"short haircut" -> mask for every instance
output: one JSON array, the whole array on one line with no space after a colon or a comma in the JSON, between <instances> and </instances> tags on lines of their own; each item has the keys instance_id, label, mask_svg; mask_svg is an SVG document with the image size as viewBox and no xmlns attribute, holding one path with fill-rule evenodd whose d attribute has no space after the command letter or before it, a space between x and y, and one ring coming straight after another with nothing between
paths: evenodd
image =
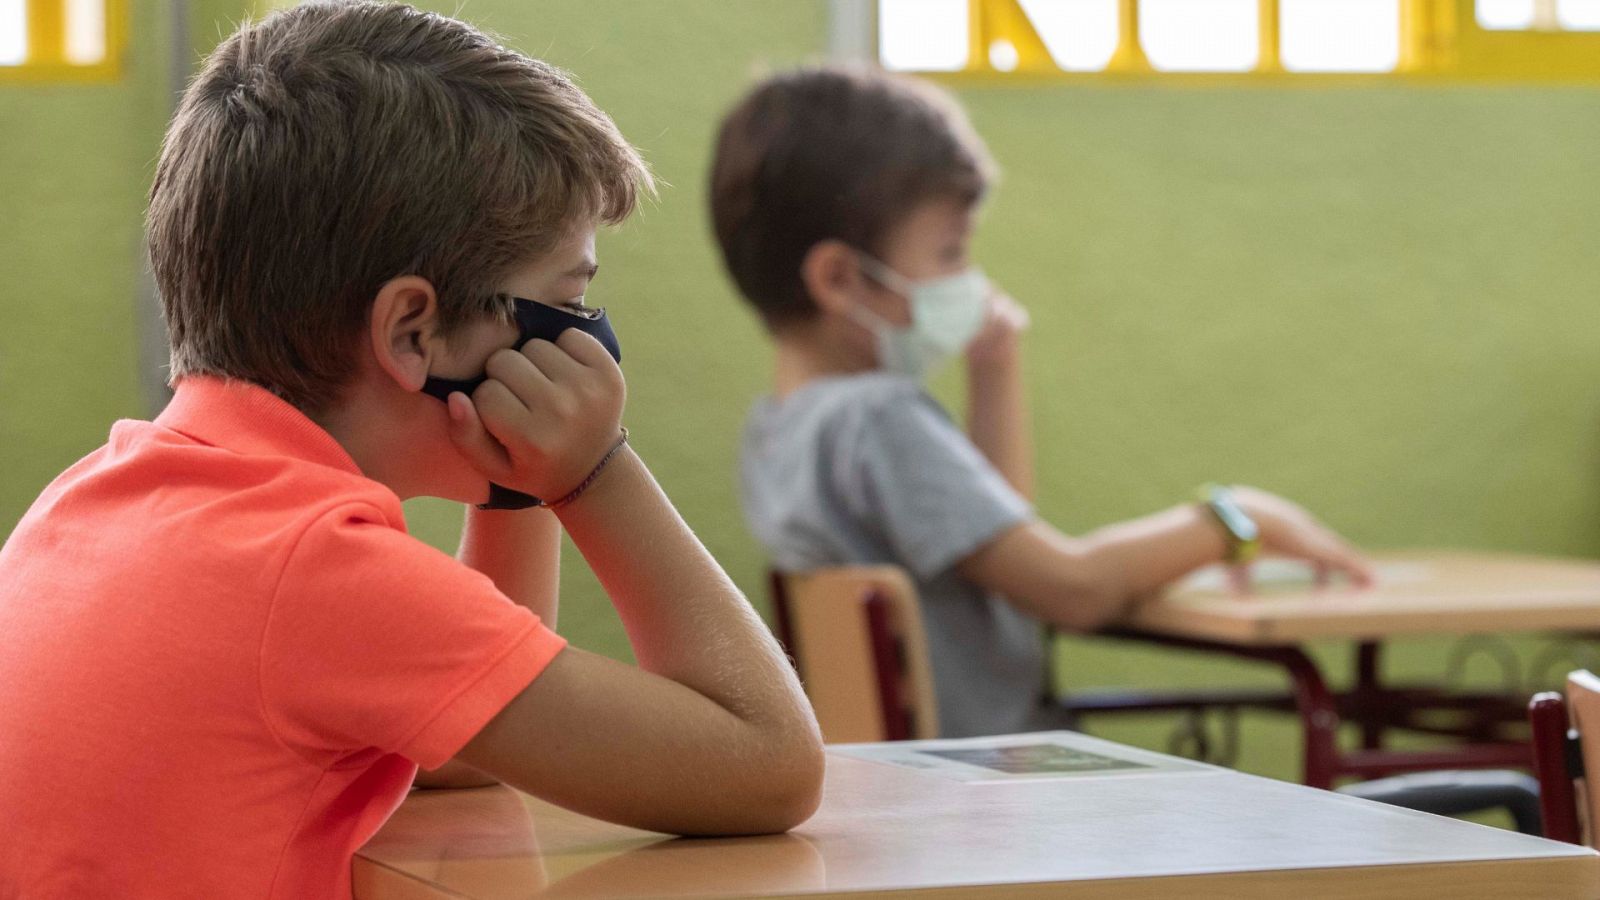
<instances>
[{"instance_id":1,"label":"short haircut","mask_svg":"<svg viewBox=\"0 0 1600 900\"><path fill-rule=\"evenodd\" d=\"M800 267L807 253L821 240L836 239L879 256L886 236L920 205L943 198L972 206L981 200L995 177L995 167L985 147L952 96L928 83L866 67L807 68L774 76L757 85L722 121L711 172L711 215L726 267L742 293L773 331L814 317L818 312L802 281Z\"/></svg>"},{"instance_id":2,"label":"short haircut","mask_svg":"<svg viewBox=\"0 0 1600 900\"><path fill-rule=\"evenodd\" d=\"M210 373L260 384L306 412L332 404L354 372L373 297L387 280L408 274L426 278L437 291L441 333L450 338L472 317L509 314L510 302L496 288L510 272L557 245L574 227L623 221L653 185L647 167L606 115L560 70L504 47L466 23L391 2L309 2L242 26L214 50L184 94L166 135L150 198L146 235L171 347L171 379Z\"/></svg>"}]
</instances>

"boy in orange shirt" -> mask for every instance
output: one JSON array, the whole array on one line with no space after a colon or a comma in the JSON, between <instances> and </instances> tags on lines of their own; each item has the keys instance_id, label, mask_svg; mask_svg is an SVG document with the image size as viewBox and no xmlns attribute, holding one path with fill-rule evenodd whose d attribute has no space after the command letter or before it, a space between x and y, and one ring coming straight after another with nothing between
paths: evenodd
<instances>
[{"instance_id":1,"label":"boy in orange shirt","mask_svg":"<svg viewBox=\"0 0 1600 900\"><path fill-rule=\"evenodd\" d=\"M1363 558L1299 506L1257 489L1211 488L1203 504L1186 504L1074 538L1038 518L1031 505L1033 466L1019 348L1027 314L974 266L971 246L981 204L995 175L987 150L951 97L929 84L865 69L815 69L778 74L755 86L723 120L712 169L710 205L726 268L770 333L775 347L774 394L752 409L743 438L741 481L746 519L778 568L790 571L854 564L898 564L917 585L927 631L942 732L948 736L1008 733L1067 725L1049 692L1042 624L1086 632L1114 622L1139 600L1198 567L1225 560L1242 566L1258 550L1298 559L1365 585L1373 576ZM969 403L964 431L923 388L923 379L939 365L965 355Z\"/></svg>"},{"instance_id":2,"label":"boy in orange shirt","mask_svg":"<svg viewBox=\"0 0 1600 900\"><path fill-rule=\"evenodd\" d=\"M402 799L419 768L481 772L581 812L636 826L686 834L785 830L809 816L819 798L822 761L816 725L792 672L748 604L685 526L626 441L618 344L601 310L585 307L597 225L624 220L651 179L611 121L558 70L499 46L465 24L395 3L308 3L242 28L213 53L186 93L167 135L151 197L147 236L169 328L175 399L154 422L117 422L107 443L50 484L0 550L0 791L0 897L348 897L350 858ZM568 647L555 633L558 533L567 531L616 603L637 653L637 669ZM493 508L470 509L458 560L406 535L400 500L426 493Z\"/></svg>"}]
</instances>

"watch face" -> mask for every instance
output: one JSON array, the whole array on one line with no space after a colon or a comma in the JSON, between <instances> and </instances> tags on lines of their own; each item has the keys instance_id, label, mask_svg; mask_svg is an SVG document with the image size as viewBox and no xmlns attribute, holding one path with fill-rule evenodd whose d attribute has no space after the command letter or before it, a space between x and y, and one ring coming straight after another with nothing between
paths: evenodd
<instances>
[{"instance_id":1,"label":"watch face","mask_svg":"<svg viewBox=\"0 0 1600 900\"><path fill-rule=\"evenodd\" d=\"M1239 541L1247 543L1256 541L1259 537L1259 527L1256 522L1243 512L1230 497L1219 510L1228 528Z\"/></svg>"},{"instance_id":2,"label":"watch face","mask_svg":"<svg viewBox=\"0 0 1600 900\"><path fill-rule=\"evenodd\" d=\"M1234 564L1249 562L1261 549L1261 527L1240 507L1232 492L1226 488L1213 486L1206 490L1206 507L1227 532L1227 562Z\"/></svg>"}]
</instances>

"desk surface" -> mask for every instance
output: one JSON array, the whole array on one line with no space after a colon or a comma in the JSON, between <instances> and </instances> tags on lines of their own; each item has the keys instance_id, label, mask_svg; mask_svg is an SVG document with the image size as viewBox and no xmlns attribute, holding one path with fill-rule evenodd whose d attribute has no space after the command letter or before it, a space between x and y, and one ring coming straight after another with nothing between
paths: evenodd
<instances>
[{"instance_id":1,"label":"desk surface","mask_svg":"<svg viewBox=\"0 0 1600 900\"><path fill-rule=\"evenodd\" d=\"M1464 634L1548 630L1600 631L1600 562L1508 555L1429 552L1379 557L1380 583L1375 589L1358 593L1346 587L1266 586L1250 597L1235 596L1220 586L1180 584L1158 600L1142 605L1128 621L1132 629L1167 635L1249 645L1293 644L1317 638L1378 639L1407 634Z\"/></svg>"},{"instance_id":2,"label":"desk surface","mask_svg":"<svg viewBox=\"0 0 1600 900\"><path fill-rule=\"evenodd\" d=\"M590 820L502 787L414 793L354 862L357 900L417 900L421 898L847 896L897 891L895 897L1058 897L1069 883L1074 898L1181 896L1364 898L1600 898L1600 856L1581 848L1161 756L1072 733L989 738L988 744L1056 742L1068 748L1143 763L1147 768L1023 781L971 783L846 754L890 748L898 754L973 743L947 741L831 748L823 808L791 835L726 839L675 839Z\"/></svg>"}]
</instances>

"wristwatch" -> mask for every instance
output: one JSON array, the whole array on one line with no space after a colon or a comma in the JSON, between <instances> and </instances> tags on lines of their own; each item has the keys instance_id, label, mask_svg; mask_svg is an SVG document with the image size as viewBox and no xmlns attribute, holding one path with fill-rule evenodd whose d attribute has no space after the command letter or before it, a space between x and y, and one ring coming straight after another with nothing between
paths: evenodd
<instances>
[{"instance_id":1,"label":"wristwatch","mask_svg":"<svg viewBox=\"0 0 1600 900\"><path fill-rule=\"evenodd\" d=\"M1232 489L1224 485L1209 484L1202 487L1199 492L1201 504L1220 525L1224 533L1226 548L1225 562L1236 565L1248 563L1258 555L1261 549L1260 528L1256 521L1239 505Z\"/></svg>"}]
</instances>

